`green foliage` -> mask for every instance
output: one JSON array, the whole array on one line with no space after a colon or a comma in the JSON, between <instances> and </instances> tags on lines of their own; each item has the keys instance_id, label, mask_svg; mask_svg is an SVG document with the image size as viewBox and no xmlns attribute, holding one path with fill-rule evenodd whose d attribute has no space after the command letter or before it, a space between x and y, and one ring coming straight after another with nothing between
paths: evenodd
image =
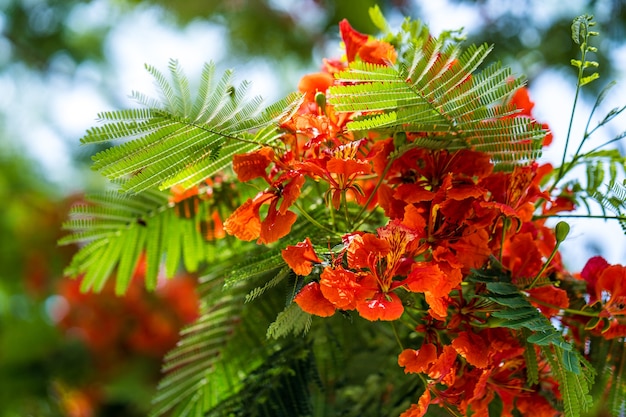
<instances>
[{"instance_id":1,"label":"green foliage","mask_svg":"<svg viewBox=\"0 0 626 417\"><path fill-rule=\"evenodd\" d=\"M581 56L581 60L572 59L571 64L579 69L578 82L578 86L583 86L599 78L599 73L593 71L590 75L585 75L585 70L596 68L599 66L598 62L587 60L587 52L597 52L597 49L589 44L590 37L598 35L600 33L590 30L596 24L593 20L593 16L587 15L583 15L574 19L571 27L572 37L575 44L579 45Z\"/></svg>"},{"instance_id":2,"label":"green foliage","mask_svg":"<svg viewBox=\"0 0 626 417\"><path fill-rule=\"evenodd\" d=\"M234 154L246 152L269 143L276 138L278 125L292 114L300 103L301 95L294 94L264 109L260 98L246 99L248 84L244 82L237 87L233 86L233 72L228 71L218 80L214 79L215 66L209 63L204 67L196 98L192 100L188 81L176 61L170 61L170 79L153 67L147 67L159 90L159 100L134 92L133 97L147 108L143 109L112 111L99 114L99 120L105 124L90 129L81 141L83 144L109 142L124 139L129 141L95 154L93 167L109 179L120 180L122 191L135 193L158 186L163 189L178 185L189 188L222 170L230 164Z\"/></svg>"},{"instance_id":3,"label":"green foliage","mask_svg":"<svg viewBox=\"0 0 626 417\"><path fill-rule=\"evenodd\" d=\"M514 79L509 68L494 64L480 72L476 72L491 50L488 45L470 46L464 50L457 43L445 38L421 37L412 39L411 48L404 54L400 54L399 63L392 67L356 61L337 75L338 79L349 84L330 88L328 99L337 112L372 112L349 123L348 128L355 131L368 130L377 130L385 132L421 132L426 135L417 139L410 146L453 150L467 148L488 153L504 168L536 159L540 155L541 140L545 134L541 127L525 117L510 117L515 113L515 109L505 104L508 98L524 82L520 79ZM410 30L420 35L424 33L407 23L404 32L396 36L401 39L411 35Z\"/></svg>"},{"instance_id":4,"label":"green foliage","mask_svg":"<svg viewBox=\"0 0 626 417\"><path fill-rule=\"evenodd\" d=\"M233 155L276 143L280 124L294 113L303 99L298 93L264 109L260 99L246 100L247 82L234 87L232 71L215 80L213 64L204 67L196 99L192 99L190 83L175 61L170 62L169 78L154 68L147 67L160 91L157 100L136 92L133 96L146 108L101 113L102 125L89 130L82 143L127 141L94 155L94 168L119 185L122 192L90 197L89 204L76 207L65 227L73 232L60 242L84 244L66 271L71 275L85 274L82 290L102 288L112 271L117 270L117 293L125 293L141 254L146 253L148 288L154 288L162 263L167 276L174 273L181 262L189 272L214 259L200 287L202 302L201 317L183 331L181 343L166 357L163 378L154 401L153 416L215 415L288 416L319 415L323 403L326 415L380 415L406 409L409 396L422 388L420 381L397 382L392 394L380 387L399 367L382 364L381 374L345 373L339 359L341 351L357 352L368 343L377 345L358 358L372 361L383 358L396 362L398 331L377 327L374 335L353 324L341 335L350 313L340 314L323 331L331 334L325 339L311 317L292 302L303 282L287 268L278 247L258 251L253 244L229 241L209 242L202 236L203 225L217 207L236 206L237 195L215 200L198 196L174 203L164 190L178 185L187 190L228 167ZM396 66L384 66L355 61L336 77L346 85L331 87L327 100L337 112L362 114L346 126L353 131L375 131L393 135L397 150L394 157L413 147L454 150L469 149L489 153L501 170L537 159L545 132L534 120L519 115L508 101L524 80L513 78L510 69L495 64L478 71L492 49L485 44L462 49L453 32L431 38L422 23L406 20L401 33L393 35L379 10L372 10L373 19L395 46L403 43ZM589 408L595 371L556 327L530 303L524 294L494 262L491 270L476 271L470 280L484 285L485 291L477 295L490 307L488 325L520 331L526 350L529 382L539 382L538 354L548 361L561 388L565 415L576 417ZM605 208L623 216L626 189L614 180L623 161L617 154L599 149L582 155L579 148L572 163L558 172L554 185L577 164L586 164L588 199L594 198ZM326 237L330 247L335 231L318 226L320 200L301 213L306 221L295 224L289 238L297 242L305 236ZM593 65L584 56L594 49L587 45L591 18L576 23L576 39L584 45L580 67L579 87L595 79L582 73ZM614 409L621 407L623 363L619 364L610 394ZM346 411L340 400L358 394L362 408ZM608 193L595 194L608 169L611 179ZM367 407L380 401L384 393L393 400L378 409ZM601 121L601 126L625 109L618 109ZM287 297L275 290L279 283L287 287ZM313 393L319 384L329 391ZM420 136L408 138L413 132L420 132ZM565 235L563 225L556 234Z\"/></svg>"},{"instance_id":5,"label":"green foliage","mask_svg":"<svg viewBox=\"0 0 626 417\"><path fill-rule=\"evenodd\" d=\"M188 218L181 214L174 205L169 203L168 194L157 190L149 190L131 197L117 192L88 196L85 203L73 207L70 213L71 219L65 223L63 228L73 231L58 242L63 245L72 244L82 244L81 248L74 256L65 273L70 276L85 274L80 287L84 291L91 289L100 291L117 266L116 283L116 292L121 295L125 293L141 255L145 253L146 265L146 287L153 290L156 286L157 277L164 259L165 273L168 277L173 276L182 261L186 269L191 272L196 271L200 264L211 258L211 251L201 232L203 223L210 215L213 205L211 201L198 199L198 206L193 217Z\"/></svg>"}]
</instances>

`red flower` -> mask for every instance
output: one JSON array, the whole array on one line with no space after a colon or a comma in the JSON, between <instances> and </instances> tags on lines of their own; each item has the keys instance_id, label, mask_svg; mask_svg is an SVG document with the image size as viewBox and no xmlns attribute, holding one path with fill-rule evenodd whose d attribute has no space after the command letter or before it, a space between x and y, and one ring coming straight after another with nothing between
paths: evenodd
<instances>
[{"instance_id":1,"label":"red flower","mask_svg":"<svg viewBox=\"0 0 626 417\"><path fill-rule=\"evenodd\" d=\"M397 320L402 316L404 309L402 302L396 293L386 293L378 292L372 297L366 300L358 301L356 305L356 309L363 318L372 321L378 320L389 321Z\"/></svg>"},{"instance_id":2,"label":"red flower","mask_svg":"<svg viewBox=\"0 0 626 417\"><path fill-rule=\"evenodd\" d=\"M315 101L315 96L318 92L325 93L329 87L334 83L334 77L330 73L326 72L317 72L319 73L308 74L303 76L300 81L298 86L298 90L306 94L306 100L310 102Z\"/></svg>"},{"instance_id":3,"label":"red flower","mask_svg":"<svg viewBox=\"0 0 626 417\"><path fill-rule=\"evenodd\" d=\"M345 45L347 58L348 62L353 62L358 55L363 61L383 65L396 62L397 54L393 46L386 42L373 39L369 39L369 36L354 30L346 19L339 22L340 33Z\"/></svg>"},{"instance_id":4,"label":"red flower","mask_svg":"<svg viewBox=\"0 0 626 417\"><path fill-rule=\"evenodd\" d=\"M258 238L258 243L265 244L273 242L288 234L297 217L289 208L299 196L305 178L299 173L292 171L272 181L266 171L272 162L276 162L274 152L268 148L263 148L257 151L234 156L233 167L240 181L245 181L261 177L269 184L270 188L257 194L254 199L249 199L226 219L223 226L226 232L242 240L248 241ZM265 204L270 204L265 219L261 221L260 214L260 207ZM281 199L280 206L277 205Z\"/></svg>"},{"instance_id":5,"label":"red flower","mask_svg":"<svg viewBox=\"0 0 626 417\"><path fill-rule=\"evenodd\" d=\"M488 346L481 336L470 331L466 331L461 333L452 341L452 345L459 354L466 359L468 363L478 368L486 368L489 363L489 358L487 354L488 350Z\"/></svg>"},{"instance_id":6,"label":"red flower","mask_svg":"<svg viewBox=\"0 0 626 417\"><path fill-rule=\"evenodd\" d=\"M313 267L313 263L320 263L321 261L317 256L310 240L308 237L304 241L299 243L294 246L289 246L281 252L284 260L297 275L305 276L311 273Z\"/></svg>"},{"instance_id":7,"label":"red flower","mask_svg":"<svg viewBox=\"0 0 626 417\"><path fill-rule=\"evenodd\" d=\"M249 199L234 212L229 217L224 223L224 230L228 233L235 236L239 239L246 241L251 241L259 236L261 229L261 224L259 210L263 202L255 198L256 202L251 199Z\"/></svg>"},{"instance_id":8,"label":"red flower","mask_svg":"<svg viewBox=\"0 0 626 417\"><path fill-rule=\"evenodd\" d=\"M456 363L457 359L457 353L453 346L447 345L444 348L442 353L432 365L427 372L428 376L434 380L449 386L453 385L456 379L457 365Z\"/></svg>"},{"instance_id":9,"label":"red flower","mask_svg":"<svg viewBox=\"0 0 626 417\"><path fill-rule=\"evenodd\" d=\"M301 290L296 296L294 300L300 307L305 312L323 317L327 317L333 315L336 309L334 305L324 297L320 289L320 284L316 282L311 282L301 289Z\"/></svg>"},{"instance_id":10,"label":"red flower","mask_svg":"<svg viewBox=\"0 0 626 417\"><path fill-rule=\"evenodd\" d=\"M320 277L320 282L321 290L325 298L331 302L335 307L340 309L349 310L356 308L358 302L363 301L373 296L377 290L374 277L369 274L356 273L340 266L335 268L326 267Z\"/></svg>"},{"instance_id":11,"label":"red flower","mask_svg":"<svg viewBox=\"0 0 626 417\"><path fill-rule=\"evenodd\" d=\"M425 373L429 368L437 359L437 347L433 344L425 343L419 350L409 349L404 349L398 358L398 365L404 368L405 373Z\"/></svg>"},{"instance_id":12,"label":"red flower","mask_svg":"<svg viewBox=\"0 0 626 417\"><path fill-rule=\"evenodd\" d=\"M531 289L527 291L530 296L530 300L533 305L540 309L545 316L549 318L558 314L560 310L569 307L569 299L566 291L550 285L540 287Z\"/></svg>"},{"instance_id":13,"label":"red flower","mask_svg":"<svg viewBox=\"0 0 626 417\"><path fill-rule=\"evenodd\" d=\"M401 414L400 417L423 417L426 413L431 402L431 394L429 389L426 389L420 398L417 404L412 404L410 408Z\"/></svg>"}]
</instances>

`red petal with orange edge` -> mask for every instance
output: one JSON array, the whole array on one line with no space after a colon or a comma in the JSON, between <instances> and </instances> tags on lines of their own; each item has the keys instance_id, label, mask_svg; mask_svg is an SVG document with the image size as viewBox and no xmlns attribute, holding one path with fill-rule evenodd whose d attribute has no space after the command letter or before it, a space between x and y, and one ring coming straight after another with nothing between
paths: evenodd
<instances>
[{"instance_id":1,"label":"red petal with orange edge","mask_svg":"<svg viewBox=\"0 0 626 417\"><path fill-rule=\"evenodd\" d=\"M401 414L399 417L423 417L427 411L431 401L431 397L430 390L426 389L420 398L417 404L412 404L410 408Z\"/></svg>"},{"instance_id":2,"label":"red petal with orange edge","mask_svg":"<svg viewBox=\"0 0 626 417\"><path fill-rule=\"evenodd\" d=\"M364 318L371 321L379 320L384 321L389 321L396 320L402 316L404 310L401 299L394 293L378 293L371 300L362 301L357 303L356 308L360 315Z\"/></svg>"},{"instance_id":3,"label":"red petal with orange edge","mask_svg":"<svg viewBox=\"0 0 626 417\"><path fill-rule=\"evenodd\" d=\"M394 64L397 58L397 54L393 46L387 42L376 40L369 40L359 49L358 54L363 61L381 65L387 65L390 63Z\"/></svg>"},{"instance_id":4,"label":"red petal with orange edge","mask_svg":"<svg viewBox=\"0 0 626 417\"><path fill-rule=\"evenodd\" d=\"M326 266L320 277L320 284L323 295L327 299L338 308L343 309L353 309L356 304L357 291L361 288L357 281L357 275L353 272L340 267L333 269Z\"/></svg>"},{"instance_id":5,"label":"red petal with orange edge","mask_svg":"<svg viewBox=\"0 0 626 417\"><path fill-rule=\"evenodd\" d=\"M368 36L357 31L353 29L349 22L344 18L339 24L340 33L343 40L345 44L347 60L350 62L354 61L358 51L368 40Z\"/></svg>"},{"instance_id":6,"label":"red petal with orange edge","mask_svg":"<svg viewBox=\"0 0 626 417\"><path fill-rule=\"evenodd\" d=\"M440 282L446 279L444 272L434 263L428 263L423 262L414 264L408 276L404 281L404 283L411 292L425 292L433 290L438 287Z\"/></svg>"},{"instance_id":7,"label":"red petal with orange edge","mask_svg":"<svg viewBox=\"0 0 626 417\"><path fill-rule=\"evenodd\" d=\"M350 243L347 250L348 254L347 257L349 268L374 268L377 261L388 253L390 249L389 243L385 240L379 238L372 234L368 233L359 236L355 236Z\"/></svg>"},{"instance_id":8,"label":"red petal with orange edge","mask_svg":"<svg viewBox=\"0 0 626 417\"><path fill-rule=\"evenodd\" d=\"M327 163L326 167L329 172L349 177L353 175L366 174L371 173L371 165L367 162L348 159L348 160L332 157Z\"/></svg>"},{"instance_id":9,"label":"red petal with orange edge","mask_svg":"<svg viewBox=\"0 0 626 417\"><path fill-rule=\"evenodd\" d=\"M287 210L297 199L300 195L301 189L305 181L305 175L298 175L289 182L284 186L282 194L283 200L279 208L279 213L284 214Z\"/></svg>"},{"instance_id":10,"label":"red petal with orange edge","mask_svg":"<svg viewBox=\"0 0 626 417\"><path fill-rule=\"evenodd\" d=\"M306 93L306 99L309 101L313 101L317 92L325 93L328 88L333 84L334 80L333 76L331 74L324 72L317 72L319 73L308 74L303 76L300 81L298 85L298 90L301 92Z\"/></svg>"},{"instance_id":11,"label":"red petal with orange edge","mask_svg":"<svg viewBox=\"0 0 626 417\"><path fill-rule=\"evenodd\" d=\"M561 309L569 307L569 299L565 290L551 286L542 286L544 287L534 288L527 291L531 297L544 303L538 303L536 303L530 300L532 304L540 309L542 313L548 317L551 317L557 315ZM556 307L556 308L549 307L543 304L549 304Z\"/></svg>"},{"instance_id":12,"label":"red petal with orange edge","mask_svg":"<svg viewBox=\"0 0 626 417\"><path fill-rule=\"evenodd\" d=\"M237 176L239 181L245 182L255 178L261 177L266 178L266 169L271 162L273 155L273 151L269 148L263 148L259 150L251 153L234 155L233 160L233 168Z\"/></svg>"},{"instance_id":13,"label":"red petal with orange edge","mask_svg":"<svg viewBox=\"0 0 626 417\"><path fill-rule=\"evenodd\" d=\"M429 306L429 314L434 318L442 321L446 320L447 316L447 310L450 303L449 297L445 296L442 297L434 295L430 292L425 292L425 300Z\"/></svg>"},{"instance_id":14,"label":"red petal with orange edge","mask_svg":"<svg viewBox=\"0 0 626 417\"><path fill-rule=\"evenodd\" d=\"M321 261L317 256L312 246L310 239L307 237L304 242L300 242L294 246L289 246L281 252L283 258L290 268L298 275L306 276L310 274L313 267L313 262L320 263Z\"/></svg>"},{"instance_id":15,"label":"red petal with orange edge","mask_svg":"<svg viewBox=\"0 0 626 417\"><path fill-rule=\"evenodd\" d=\"M297 215L293 212L287 211L283 214L279 213L271 204L267 217L261 222L261 226L258 243L261 244L266 244L274 242L287 235L290 231L293 224L297 220Z\"/></svg>"},{"instance_id":16,"label":"red petal with orange edge","mask_svg":"<svg viewBox=\"0 0 626 417\"><path fill-rule=\"evenodd\" d=\"M419 373L426 372L431 364L434 363L437 358L437 349L435 345L431 344L425 344L418 350L410 349L406 349L398 356L398 365L405 368L405 373Z\"/></svg>"},{"instance_id":17,"label":"red petal with orange edge","mask_svg":"<svg viewBox=\"0 0 626 417\"><path fill-rule=\"evenodd\" d=\"M478 335L472 332L466 331L468 332L462 332L452 341L452 345L459 354L466 359L469 364L481 369L487 367L489 360L487 353L488 347L487 343Z\"/></svg>"},{"instance_id":18,"label":"red petal with orange edge","mask_svg":"<svg viewBox=\"0 0 626 417\"><path fill-rule=\"evenodd\" d=\"M250 241L258 237L261 230L261 224L259 216L259 204L253 203L252 199L249 199L227 218L223 225L224 229L227 233L245 241Z\"/></svg>"},{"instance_id":19,"label":"red petal with orange edge","mask_svg":"<svg viewBox=\"0 0 626 417\"><path fill-rule=\"evenodd\" d=\"M626 296L626 268L621 265L608 265L600 274L596 286L596 292L599 298L601 292L605 291L611 294L611 299L617 297Z\"/></svg>"},{"instance_id":20,"label":"red petal with orange edge","mask_svg":"<svg viewBox=\"0 0 626 417\"><path fill-rule=\"evenodd\" d=\"M305 312L323 317L328 317L333 315L336 309L333 304L326 299L321 292L319 283L315 282L311 282L302 288L294 300L300 307Z\"/></svg>"},{"instance_id":21,"label":"red petal with orange edge","mask_svg":"<svg viewBox=\"0 0 626 417\"><path fill-rule=\"evenodd\" d=\"M447 385L453 385L456 379L456 368L455 363L457 359L457 352L451 345L446 345L442 353L428 371L428 375L432 378Z\"/></svg>"}]
</instances>

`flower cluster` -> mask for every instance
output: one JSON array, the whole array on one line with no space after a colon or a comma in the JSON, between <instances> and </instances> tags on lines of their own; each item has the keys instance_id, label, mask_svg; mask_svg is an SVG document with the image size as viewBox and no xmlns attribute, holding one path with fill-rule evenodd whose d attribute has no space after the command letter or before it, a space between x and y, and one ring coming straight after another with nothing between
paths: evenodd
<instances>
[{"instance_id":1,"label":"flower cluster","mask_svg":"<svg viewBox=\"0 0 626 417\"><path fill-rule=\"evenodd\" d=\"M143 286L146 263L142 260L136 269L125 297L116 296L113 281L97 294L80 292L81 280L62 280L57 294L68 302L59 304L51 310L52 318L68 340L76 340L87 348L90 354L90 364L98 371L99 384L92 381L93 375L76 387L62 381L55 381L54 388L61 407L69 417L89 417L97 414L98 409L106 404L107 396L101 382L103 378L114 382L131 361L143 358L150 378L157 378L161 357L176 345L181 327L194 321L199 315L199 301L195 291L197 284L192 276L179 276L173 279L161 282L154 293L149 293Z\"/></svg>"},{"instance_id":2,"label":"flower cluster","mask_svg":"<svg viewBox=\"0 0 626 417\"><path fill-rule=\"evenodd\" d=\"M574 201L565 194L555 195L544 184L554 167L532 161L508 171L496 170L491 155L471 149L430 149L414 145L424 134L413 131L387 136L368 132L358 137L345 126L362 115L336 111L328 99L330 87L343 85L335 75L354 61L392 66L399 56L392 44L355 31L345 19L339 26L346 53L345 60L325 60L321 72L304 76L298 86L305 99L296 114L283 124L282 146L268 147L234 157L233 168L239 181L263 183L262 189L232 213L224 223L225 232L243 240L269 244L289 235L299 214L308 215L299 203L309 185L320 192L331 214L328 221L306 217L328 233L328 242L314 242L309 237L282 250L283 259L296 275L307 278L294 300L304 312L323 317L355 309L364 320L403 321L413 327L420 343L400 350L398 364L408 373L421 375L426 390L402 417L420 417L433 404L477 416L488 415L488 407L496 395L502 400L502 416L522 415L557 416L555 401L560 398L559 381L538 346L522 343L521 330L503 325L491 314L498 309L490 302L484 282L474 279L477 271L494 270L516 288L540 314L567 329L568 342L584 347L587 332L606 339L626 337L626 268L593 257L580 275L570 274L563 266L558 249L564 232L547 224L545 218L575 209ZM533 104L523 86L504 104L518 109L508 117L532 117ZM536 377L530 378L526 360L527 349L535 349L539 364ZM549 146L553 139L546 125L542 144ZM331 243L333 250L319 249Z\"/></svg>"}]
</instances>

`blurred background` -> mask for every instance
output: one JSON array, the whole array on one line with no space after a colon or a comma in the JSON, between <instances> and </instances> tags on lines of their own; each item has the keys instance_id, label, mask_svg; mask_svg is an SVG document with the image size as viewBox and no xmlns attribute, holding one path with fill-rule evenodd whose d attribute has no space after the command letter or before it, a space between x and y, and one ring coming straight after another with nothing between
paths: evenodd
<instances>
[{"instance_id":1,"label":"blurred background","mask_svg":"<svg viewBox=\"0 0 626 417\"><path fill-rule=\"evenodd\" d=\"M90 156L96 149L79 146L79 139L101 111L132 107L129 95L133 90L152 94L151 76L143 69L146 63L165 71L169 59L178 59L190 79L197 79L205 61L215 61L219 70L234 68L240 80L251 80L254 93L272 101L295 89L301 75L319 69L322 58L341 56L337 24L344 16L361 32L376 33L367 14L368 7L378 3L393 25L399 25L405 15L424 20L434 34L463 27L469 41L496 44L491 60L499 60L527 77L537 120L549 124L556 137L544 160L560 163L577 78L569 59L578 56L570 35L571 20L582 13L594 14L601 37L594 40L602 78L588 89L575 124L572 140L579 141L596 93L611 80L619 82L595 117L600 120L611 108L626 104L626 0L573 0L566 3L556 0L333 0L189 0L178 2L162 0L0 0L0 329L0 416L144 416L159 377L160 357L175 344L178 328L194 319L197 307L193 277L182 276L162 284L157 292L148 295L141 287L141 270L137 271L137 283L125 298L116 298L108 288L100 294L80 294L74 281L63 278L63 268L70 260L74 248L56 246L67 210L83 193L103 190L106 184L89 169ZM570 238L562 248L564 260L572 271L578 271L590 255L603 254L611 263L625 263L626 241L617 224L601 221L573 222ZM624 117L603 129L595 144L626 131Z\"/></svg>"}]
</instances>

